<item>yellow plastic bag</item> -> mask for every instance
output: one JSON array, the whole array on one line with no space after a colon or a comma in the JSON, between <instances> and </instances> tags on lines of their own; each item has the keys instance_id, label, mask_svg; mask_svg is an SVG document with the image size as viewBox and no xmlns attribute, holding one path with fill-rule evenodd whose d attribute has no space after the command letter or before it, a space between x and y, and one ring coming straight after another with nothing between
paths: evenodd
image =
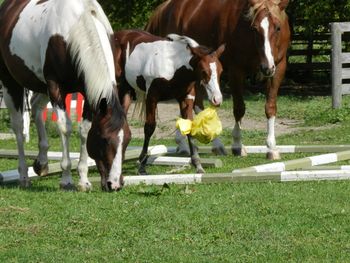
<instances>
[{"instance_id":1,"label":"yellow plastic bag","mask_svg":"<svg viewBox=\"0 0 350 263\"><path fill-rule=\"evenodd\" d=\"M197 115L195 117L193 121L182 119L177 120L176 125L184 136L191 133L191 135L199 141L203 143L208 143L218 136L222 131L222 126L221 122L219 118L215 107L209 107L204 110Z\"/></svg>"}]
</instances>

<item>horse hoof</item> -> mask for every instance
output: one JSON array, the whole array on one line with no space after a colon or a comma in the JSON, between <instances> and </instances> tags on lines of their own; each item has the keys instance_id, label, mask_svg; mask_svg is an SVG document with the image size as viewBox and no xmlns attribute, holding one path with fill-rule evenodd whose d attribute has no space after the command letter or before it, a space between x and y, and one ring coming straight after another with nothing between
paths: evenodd
<instances>
[{"instance_id":1,"label":"horse hoof","mask_svg":"<svg viewBox=\"0 0 350 263\"><path fill-rule=\"evenodd\" d=\"M30 188L31 186L31 181L28 179L23 179L25 180L20 180L19 183L20 188L25 189Z\"/></svg>"},{"instance_id":2,"label":"horse hoof","mask_svg":"<svg viewBox=\"0 0 350 263\"><path fill-rule=\"evenodd\" d=\"M176 152L177 154L186 156L190 155L190 151L188 146L186 147L184 147L178 146L176 150Z\"/></svg>"},{"instance_id":3,"label":"horse hoof","mask_svg":"<svg viewBox=\"0 0 350 263\"><path fill-rule=\"evenodd\" d=\"M238 147L233 147L232 150L233 155L236 156L246 157L248 155L246 150L245 147L241 147L237 148Z\"/></svg>"},{"instance_id":4,"label":"horse hoof","mask_svg":"<svg viewBox=\"0 0 350 263\"><path fill-rule=\"evenodd\" d=\"M138 170L138 175L148 175L146 171L147 170Z\"/></svg>"},{"instance_id":5,"label":"horse hoof","mask_svg":"<svg viewBox=\"0 0 350 263\"><path fill-rule=\"evenodd\" d=\"M64 191L75 191L77 190L74 184L70 183L66 184L60 183L60 189Z\"/></svg>"},{"instance_id":6,"label":"horse hoof","mask_svg":"<svg viewBox=\"0 0 350 263\"><path fill-rule=\"evenodd\" d=\"M48 174L48 163L43 164L39 164L41 163L36 159L33 164L33 169L35 173L39 176L44 176Z\"/></svg>"},{"instance_id":7,"label":"horse hoof","mask_svg":"<svg viewBox=\"0 0 350 263\"><path fill-rule=\"evenodd\" d=\"M124 183L123 181L119 183L115 182L112 182L108 181L107 183L107 187L108 191L120 191L122 188Z\"/></svg>"},{"instance_id":8,"label":"horse hoof","mask_svg":"<svg viewBox=\"0 0 350 263\"><path fill-rule=\"evenodd\" d=\"M225 148L223 147L213 147L212 149L212 153L217 154L215 155L219 155L226 156L227 154L227 152Z\"/></svg>"},{"instance_id":9,"label":"horse hoof","mask_svg":"<svg viewBox=\"0 0 350 263\"><path fill-rule=\"evenodd\" d=\"M273 150L275 151L270 151L266 153L266 158L269 160L280 160L281 158L280 154L278 150Z\"/></svg>"},{"instance_id":10,"label":"horse hoof","mask_svg":"<svg viewBox=\"0 0 350 263\"><path fill-rule=\"evenodd\" d=\"M205 169L204 171L203 167L200 167L196 169L196 173L198 174L202 174L205 173Z\"/></svg>"},{"instance_id":11,"label":"horse hoof","mask_svg":"<svg viewBox=\"0 0 350 263\"><path fill-rule=\"evenodd\" d=\"M81 183L81 181L78 185L78 191L83 192L90 192L92 189L92 184L89 182L85 182Z\"/></svg>"}]
</instances>

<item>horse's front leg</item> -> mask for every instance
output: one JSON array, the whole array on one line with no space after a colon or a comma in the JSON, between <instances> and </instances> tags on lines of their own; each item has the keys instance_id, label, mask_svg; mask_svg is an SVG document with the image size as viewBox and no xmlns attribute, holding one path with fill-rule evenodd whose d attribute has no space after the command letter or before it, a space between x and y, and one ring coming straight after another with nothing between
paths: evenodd
<instances>
[{"instance_id":1,"label":"horse's front leg","mask_svg":"<svg viewBox=\"0 0 350 263\"><path fill-rule=\"evenodd\" d=\"M58 130L60 135L62 148L62 158L61 163L62 175L61 179L60 188L66 190L71 190L75 189L75 188L71 173L71 162L69 148L69 140L72 130L72 124L65 110L65 96L62 96L59 86L56 81L51 80L47 80L49 91L50 99L54 110L57 116L57 122Z\"/></svg>"},{"instance_id":2,"label":"horse's front leg","mask_svg":"<svg viewBox=\"0 0 350 263\"><path fill-rule=\"evenodd\" d=\"M156 126L156 119L155 119L157 104L157 100L154 98L149 98L149 95L146 100L146 119L144 127L144 141L142 151L139 157L139 164L138 173L141 175L145 175L147 174L146 170L146 166L148 158L148 148L151 136L152 136L155 130Z\"/></svg>"},{"instance_id":3,"label":"horse's front leg","mask_svg":"<svg viewBox=\"0 0 350 263\"><path fill-rule=\"evenodd\" d=\"M266 157L271 160L277 160L281 158L279 151L276 146L275 131L275 122L277 110L277 100L278 90L282 81L283 80L286 68L286 59L284 59L277 65L275 75L271 78L267 80L267 92L266 97L265 112L267 119L267 135L266 144L268 149Z\"/></svg>"},{"instance_id":4,"label":"horse's front leg","mask_svg":"<svg viewBox=\"0 0 350 263\"><path fill-rule=\"evenodd\" d=\"M16 90L15 95L16 93L16 99L7 92L6 85L5 87L3 97L4 95L4 100L10 114L11 123L11 127L14 133L15 133L18 151L18 170L20 178L19 179L20 186L26 188L31 185L30 179L28 176L28 167L25 160L24 144L23 123L23 98L24 90L16 84L10 87Z\"/></svg>"},{"instance_id":5,"label":"horse's front leg","mask_svg":"<svg viewBox=\"0 0 350 263\"><path fill-rule=\"evenodd\" d=\"M88 133L91 127L91 121L92 117L90 109L88 105L88 103L84 103L83 117L83 121L80 123L79 128L81 144L80 145L80 156L78 166L78 171L80 180L79 181L78 186L80 191L88 191L92 190L92 185L88 178L88 158L89 158L86 145L87 141Z\"/></svg>"},{"instance_id":6,"label":"horse's front leg","mask_svg":"<svg viewBox=\"0 0 350 263\"><path fill-rule=\"evenodd\" d=\"M190 93L183 100L179 102L181 114L182 118L186 119L193 120L193 110L195 98L195 92L193 88ZM198 152L198 147L194 144L194 140L190 134L187 135L191 159L191 161L195 168L197 173L203 173L205 172L201 164L200 159Z\"/></svg>"},{"instance_id":7,"label":"horse's front leg","mask_svg":"<svg viewBox=\"0 0 350 263\"><path fill-rule=\"evenodd\" d=\"M36 173L40 176L46 175L48 172L48 159L47 155L49 147L45 125L42 114L43 111L47 105L49 98L44 94L34 93L30 101L31 105L32 116L34 117L35 124L37 129L38 139L38 144L39 152L37 157L33 164L33 168Z\"/></svg>"},{"instance_id":8,"label":"horse's front leg","mask_svg":"<svg viewBox=\"0 0 350 263\"><path fill-rule=\"evenodd\" d=\"M241 122L243 117L245 113L245 105L243 96L244 82L244 75L241 71L231 68L230 67L229 74L229 83L231 90L233 102L233 112L235 120L235 124L232 132L233 142L232 149L232 153L237 156L246 156L247 152L242 142Z\"/></svg>"}]
</instances>

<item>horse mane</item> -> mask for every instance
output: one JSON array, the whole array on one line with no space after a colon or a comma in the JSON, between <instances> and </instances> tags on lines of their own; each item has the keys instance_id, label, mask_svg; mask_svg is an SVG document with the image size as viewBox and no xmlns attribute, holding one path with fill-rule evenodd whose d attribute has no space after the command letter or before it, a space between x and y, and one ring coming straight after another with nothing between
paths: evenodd
<instances>
[{"instance_id":1,"label":"horse mane","mask_svg":"<svg viewBox=\"0 0 350 263\"><path fill-rule=\"evenodd\" d=\"M278 20L283 21L286 19L286 14L284 10L282 12L278 5L282 2L279 0L259 0L254 6L250 6L246 16L251 22L253 24L257 16L261 11L266 10L273 16L277 18Z\"/></svg>"},{"instance_id":2,"label":"horse mane","mask_svg":"<svg viewBox=\"0 0 350 263\"><path fill-rule=\"evenodd\" d=\"M199 45L196 41L189 37L176 34L168 34L167 37L170 40L182 43L191 47L191 48L195 48L199 47Z\"/></svg>"},{"instance_id":3,"label":"horse mane","mask_svg":"<svg viewBox=\"0 0 350 263\"><path fill-rule=\"evenodd\" d=\"M85 0L85 10L75 25L70 30L67 42L70 49L70 54L73 59L79 75L84 77L85 91L88 100L95 110L101 99L106 98L108 103L112 103L113 91L116 85L115 74L112 49L110 45L110 40L113 35L113 30L108 20L101 7L97 5L92 0Z\"/></svg>"}]
</instances>

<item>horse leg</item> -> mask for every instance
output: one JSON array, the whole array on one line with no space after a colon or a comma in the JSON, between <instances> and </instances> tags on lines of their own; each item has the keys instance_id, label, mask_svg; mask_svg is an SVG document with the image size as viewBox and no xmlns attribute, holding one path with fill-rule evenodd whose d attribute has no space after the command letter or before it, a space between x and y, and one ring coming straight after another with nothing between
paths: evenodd
<instances>
[{"instance_id":1,"label":"horse leg","mask_svg":"<svg viewBox=\"0 0 350 263\"><path fill-rule=\"evenodd\" d=\"M30 101L31 105L32 116L34 117L35 124L37 129L38 139L38 147L39 151L38 155L33 164L33 168L36 174L40 176L46 175L48 172L48 159L47 155L49 147L45 125L42 115L42 113L46 106L49 100L47 96L43 94L38 93L34 93Z\"/></svg>"},{"instance_id":2,"label":"horse leg","mask_svg":"<svg viewBox=\"0 0 350 263\"><path fill-rule=\"evenodd\" d=\"M62 96L59 84L54 80L48 79L47 81L49 89L50 100L54 110L57 116L57 122L58 130L60 135L62 148L62 158L61 163L62 175L60 184L60 188L66 190L71 190L75 189L74 184L71 173L71 162L69 148L69 138L72 131L72 124L65 110L65 96Z\"/></svg>"},{"instance_id":3,"label":"horse leg","mask_svg":"<svg viewBox=\"0 0 350 263\"><path fill-rule=\"evenodd\" d=\"M88 105L88 103L84 103L83 116L83 121L80 123L79 128L81 144L80 147L80 156L78 166L78 170L80 181L79 179L78 187L80 191L91 191L92 189L92 185L88 179L88 156L87 147L86 145L87 141L88 133L91 127L91 118L92 118L90 109Z\"/></svg>"},{"instance_id":4,"label":"horse leg","mask_svg":"<svg viewBox=\"0 0 350 263\"><path fill-rule=\"evenodd\" d=\"M229 84L231 88L233 103L233 112L235 120L235 125L232 132L233 142L232 149L232 153L237 156L247 156L247 151L242 143L241 126L241 122L243 117L245 113L245 105L243 97L244 79L244 74L238 70L230 69L229 80Z\"/></svg>"},{"instance_id":5,"label":"horse leg","mask_svg":"<svg viewBox=\"0 0 350 263\"><path fill-rule=\"evenodd\" d=\"M17 84L11 83L11 85L7 85L7 83L4 83L5 89L3 89L4 93L3 95L5 103L9 111L11 120L11 127L14 133L15 133L18 151L18 171L20 176L19 180L20 186L26 188L30 186L31 184L30 180L28 176L28 167L25 160L24 145L23 122L23 105L24 89ZM16 91L10 94L16 94L16 99L15 101L13 95L10 95L6 87L7 86Z\"/></svg>"},{"instance_id":6,"label":"horse leg","mask_svg":"<svg viewBox=\"0 0 350 263\"><path fill-rule=\"evenodd\" d=\"M179 101L180 109L182 118L187 119L193 120L193 109L195 97L195 92L194 87L189 94L181 101ZM203 173L205 172L201 164L200 159L198 152L198 147L194 144L194 140L190 134L187 135L188 141L188 143L190 151L191 161L195 168L197 173Z\"/></svg>"},{"instance_id":7,"label":"horse leg","mask_svg":"<svg viewBox=\"0 0 350 263\"><path fill-rule=\"evenodd\" d=\"M277 110L277 103L276 105L277 100L278 90L282 81L283 80L286 68L286 58L285 58L277 65L275 75L271 78L267 80L267 91L265 108L265 112L267 119L267 128L268 136L267 134L266 144L268 149L266 157L271 160L277 160L281 158L279 151L276 147L275 130L275 121Z\"/></svg>"},{"instance_id":8,"label":"horse leg","mask_svg":"<svg viewBox=\"0 0 350 263\"><path fill-rule=\"evenodd\" d=\"M157 100L153 98L154 99L148 99L151 97L149 93L146 100L146 119L144 127L144 141L142 151L139 157L139 166L138 173L141 175L147 175L146 168L145 168L147 163L148 157L148 148L151 136L152 136L155 130L156 126L156 119L155 119L157 104Z\"/></svg>"}]
</instances>

